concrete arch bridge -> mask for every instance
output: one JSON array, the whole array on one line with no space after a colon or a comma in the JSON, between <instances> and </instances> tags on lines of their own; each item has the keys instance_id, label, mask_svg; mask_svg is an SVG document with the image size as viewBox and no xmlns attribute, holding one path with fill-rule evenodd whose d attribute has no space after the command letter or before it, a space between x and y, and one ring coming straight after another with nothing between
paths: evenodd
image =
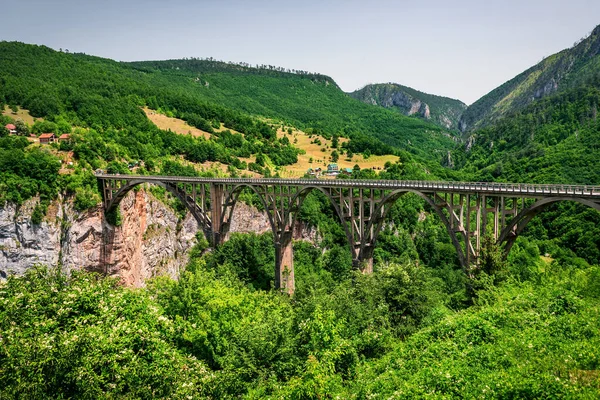
<instances>
[{"instance_id":1,"label":"concrete arch bridge","mask_svg":"<svg viewBox=\"0 0 600 400\"><path fill-rule=\"evenodd\" d=\"M491 235L507 255L518 236L533 217L550 205L562 201L575 201L600 211L600 186L455 182L422 181L281 179L209 178L96 174L102 190L105 214L114 211L128 192L138 185L145 183L162 186L180 200L195 218L212 246L218 246L224 239L229 229L233 210L243 189L249 189L257 195L267 213L272 230L276 255L275 286L291 293L294 289L292 231L297 214L306 196L314 190L324 193L331 203L345 231L352 254L354 266L369 274L373 270L373 253L379 233L391 207L398 198L408 193L412 193L424 199L435 212L445 226L458 255L459 261L466 271L478 261L484 235Z\"/></svg>"}]
</instances>

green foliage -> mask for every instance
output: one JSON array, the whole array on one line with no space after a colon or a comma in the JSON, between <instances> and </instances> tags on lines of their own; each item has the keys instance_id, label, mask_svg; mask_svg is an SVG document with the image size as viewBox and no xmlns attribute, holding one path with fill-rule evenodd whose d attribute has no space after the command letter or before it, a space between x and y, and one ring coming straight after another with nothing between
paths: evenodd
<instances>
[{"instance_id":1,"label":"green foliage","mask_svg":"<svg viewBox=\"0 0 600 400\"><path fill-rule=\"evenodd\" d=\"M58 172L60 168L60 163L57 158L45 150L37 148L29 149L27 140L19 137L6 137L0 139L0 202L8 201L19 204L39 193L42 200L46 200L54 198L59 188Z\"/></svg>"},{"instance_id":2,"label":"green foliage","mask_svg":"<svg viewBox=\"0 0 600 400\"><path fill-rule=\"evenodd\" d=\"M31 215L31 220L32 224L37 225L39 225L42 221L45 215L46 209L41 203L37 203L35 206Z\"/></svg>"},{"instance_id":3,"label":"green foliage","mask_svg":"<svg viewBox=\"0 0 600 400\"><path fill-rule=\"evenodd\" d=\"M137 398L159 397L226 398L416 398L435 392L440 397L596 398L599 394L598 379L600 341L598 268L583 264L575 267L566 260L548 265L535 280L520 282L511 279L479 290L476 305L456 313L445 308L439 280L433 276L433 269L415 264L386 264L374 275L351 273L344 279L330 279L320 251L304 241L295 245L298 289L294 297L258 290L241 270L260 264L261 247L271 238L252 235L237 235L228 249L218 254L194 252L189 266L176 282L166 277L155 278L143 289L125 288L115 280L81 272L66 276L55 270L32 268L22 277L10 277L0 284L0 378L0 397L64 398L68 397Z\"/></svg>"},{"instance_id":4,"label":"green foliage","mask_svg":"<svg viewBox=\"0 0 600 400\"><path fill-rule=\"evenodd\" d=\"M247 235L234 234L222 245L209 254L207 261L207 267L226 271L220 271L223 273L231 274L244 282L249 284L255 288L265 290L271 288L272 284L274 267L274 250L272 236L269 232L262 235L251 234Z\"/></svg>"},{"instance_id":5,"label":"green foliage","mask_svg":"<svg viewBox=\"0 0 600 400\"><path fill-rule=\"evenodd\" d=\"M394 393L401 398L423 397L434 391L439 397L460 398L595 398L599 393L597 368L600 362L596 348L599 344L598 321L593 315L598 312L597 303L590 298L582 297L582 289L578 288L591 271L568 280L566 271L557 271L538 285L514 283L486 291L482 304L467 311L451 315L414 335L376 363L364 365L355 384L348 390L360 398Z\"/></svg>"},{"instance_id":6,"label":"green foliage","mask_svg":"<svg viewBox=\"0 0 600 400\"><path fill-rule=\"evenodd\" d=\"M0 375L3 380L0 390L0 398L107 398L126 397L133 398L203 396L213 380L204 363L177 348L172 339L176 327L145 291L125 289L112 280L78 272L68 278L57 271L33 268L22 278L10 278L0 286L0 335L2 342L0 349Z\"/></svg>"}]
</instances>

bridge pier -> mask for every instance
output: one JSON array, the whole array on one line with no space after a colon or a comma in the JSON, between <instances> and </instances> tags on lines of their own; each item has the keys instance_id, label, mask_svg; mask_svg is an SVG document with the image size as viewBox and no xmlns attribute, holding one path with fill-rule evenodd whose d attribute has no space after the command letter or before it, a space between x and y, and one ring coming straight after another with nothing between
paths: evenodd
<instances>
[{"instance_id":1,"label":"bridge pier","mask_svg":"<svg viewBox=\"0 0 600 400\"><path fill-rule=\"evenodd\" d=\"M360 270L363 274L372 274L373 272L373 258L371 255L371 257L363 259L354 259L352 263L353 264L353 268L356 269Z\"/></svg>"},{"instance_id":2,"label":"bridge pier","mask_svg":"<svg viewBox=\"0 0 600 400\"><path fill-rule=\"evenodd\" d=\"M281 235L286 236L275 243L275 279L274 284L276 289L280 289L281 291L291 295L295 290L295 281L293 261L293 246L291 238L291 235Z\"/></svg>"},{"instance_id":3,"label":"bridge pier","mask_svg":"<svg viewBox=\"0 0 600 400\"><path fill-rule=\"evenodd\" d=\"M223 203L224 191L222 186L217 184L210 184L210 196L211 232L211 238L207 238L213 248L217 246L225 239L221 237L222 229Z\"/></svg>"}]
</instances>

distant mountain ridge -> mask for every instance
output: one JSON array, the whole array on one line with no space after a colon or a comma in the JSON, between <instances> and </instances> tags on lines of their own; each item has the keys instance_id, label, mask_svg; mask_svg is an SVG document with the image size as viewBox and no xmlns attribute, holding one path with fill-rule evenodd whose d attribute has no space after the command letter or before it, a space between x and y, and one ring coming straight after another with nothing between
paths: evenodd
<instances>
[{"instance_id":1,"label":"distant mountain ridge","mask_svg":"<svg viewBox=\"0 0 600 400\"><path fill-rule=\"evenodd\" d=\"M587 83L600 80L600 26L597 26L588 37L572 47L550 56L487 94L467 108L460 118L459 127L461 131L465 132L492 125L503 117L523 109L528 105L535 101L564 89L575 88Z\"/></svg>"},{"instance_id":2,"label":"distant mountain ridge","mask_svg":"<svg viewBox=\"0 0 600 400\"><path fill-rule=\"evenodd\" d=\"M349 93L350 96L366 103L396 110L405 115L410 116L415 115L427 120L447 129L458 129L458 122L462 114L467 107L464 103L458 100L440 96L424 93L409 87L394 83L386 83L382 84L370 84L356 91Z\"/></svg>"}]
</instances>

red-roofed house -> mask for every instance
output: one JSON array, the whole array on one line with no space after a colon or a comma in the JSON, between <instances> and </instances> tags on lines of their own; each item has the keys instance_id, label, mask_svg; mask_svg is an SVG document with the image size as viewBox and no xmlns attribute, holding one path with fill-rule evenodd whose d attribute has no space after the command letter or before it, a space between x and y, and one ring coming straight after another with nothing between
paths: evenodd
<instances>
[{"instance_id":1,"label":"red-roofed house","mask_svg":"<svg viewBox=\"0 0 600 400\"><path fill-rule=\"evenodd\" d=\"M61 143L63 141L70 142L71 139L70 134L64 133L66 134L62 134L58 139Z\"/></svg>"},{"instance_id":2,"label":"red-roofed house","mask_svg":"<svg viewBox=\"0 0 600 400\"><path fill-rule=\"evenodd\" d=\"M8 130L9 130L9 134L17 134L16 126L13 124L8 124L4 127Z\"/></svg>"},{"instance_id":3,"label":"red-roofed house","mask_svg":"<svg viewBox=\"0 0 600 400\"><path fill-rule=\"evenodd\" d=\"M43 133L45 134L41 134L39 137L40 144L47 144L52 143L56 141L56 136L53 134L55 133Z\"/></svg>"}]
</instances>

